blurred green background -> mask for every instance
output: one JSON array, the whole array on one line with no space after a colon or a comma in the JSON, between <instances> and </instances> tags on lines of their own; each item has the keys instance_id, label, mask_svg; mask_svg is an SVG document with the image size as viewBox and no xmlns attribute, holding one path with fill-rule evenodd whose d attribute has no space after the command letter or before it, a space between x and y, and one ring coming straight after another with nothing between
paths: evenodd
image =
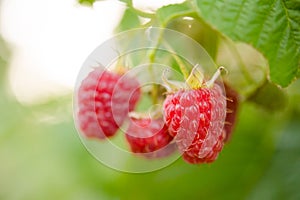
<instances>
[{"instance_id":1,"label":"blurred green background","mask_svg":"<svg viewBox=\"0 0 300 200\"><path fill-rule=\"evenodd\" d=\"M129 174L116 171L106 167L93 158L82 145L75 129L72 115L72 94L53 96L44 102L29 105L20 103L15 97L8 83L8 69L12 51L2 38L0 44L0 185L0 199L120 199L142 200L155 199L273 199L300 199L300 80L296 81L285 90L288 98L288 105L281 111L272 112L264 109L251 102L244 102L240 107L237 125L231 141L227 144L216 162L212 164L196 166L187 164L180 159L171 165L159 171L143 174Z\"/></svg>"}]
</instances>

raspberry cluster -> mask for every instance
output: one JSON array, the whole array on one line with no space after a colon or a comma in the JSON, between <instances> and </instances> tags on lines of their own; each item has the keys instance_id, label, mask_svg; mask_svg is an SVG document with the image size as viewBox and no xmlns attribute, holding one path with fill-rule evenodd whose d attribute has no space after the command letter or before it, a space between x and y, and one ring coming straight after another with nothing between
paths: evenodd
<instances>
[{"instance_id":1,"label":"raspberry cluster","mask_svg":"<svg viewBox=\"0 0 300 200\"><path fill-rule=\"evenodd\" d=\"M215 83L203 84L198 82L196 87L182 88L168 93L163 103L163 115L158 117L142 116L134 117L129 114L135 109L135 107L141 95L141 91L139 83L135 78L116 73L98 68L95 68L82 82L78 91L78 110L77 115L78 123L82 133L89 138L97 138L102 140L115 134L125 121L128 121L128 126L125 133L125 137L132 152L150 158L156 158L168 156L177 148L182 154L183 159L190 164L209 163L215 161L222 149L226 140L230 137L235 121L238 104L238 100L237 93L225 84L226 95L219 84Z\"/></svg>"}]
</instances>

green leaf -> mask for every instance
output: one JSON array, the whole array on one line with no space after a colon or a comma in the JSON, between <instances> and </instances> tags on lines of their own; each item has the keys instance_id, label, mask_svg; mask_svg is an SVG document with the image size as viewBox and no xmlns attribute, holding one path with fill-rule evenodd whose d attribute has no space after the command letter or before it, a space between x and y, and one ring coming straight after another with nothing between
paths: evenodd
<instances>
[{"instance_id":1,"label":"green leaf","mask_svg":"<svg viewBox=\"0 0 300 200\"><path fill-rule=\"evenodd\" d=\"M96 0L78 0L79 3L83 5L90 6L92 6Z\"/></svg>"},{"instance_id":2,"label":"green leaf","mask_svg":"<svg viewBox=\"0 0 300 200\"><path fill-rule=\"evenodd\" d=\"M157 10L156 15L157 13L157 18L163 27L165 27L169 21L177 17L182 16L189 15L192 13L194 13L194 10L192 6L187 2L185 2L181 4L173 4L161 7L161 8Z\"/></svg>"},{"instance_id":3,"label":"green leaf","mask_svg":"<svg viewBox=\"0 0 300 200\"><path fill-rule=\"evenodd\" d=\"M270 68L270 75L271 79L274 83L279 84L284 87L289 85L297 73L300 57L300 0L246 0L242 1L228 0L218 0L214 1L208 0L194 0L199 15L232 39L236 41L242 41L250 44L262 52L269 62Z\"/></svg>"},{"instance_id":4,"label":"green leaf","mask_svg":"<svg viewBox=\"0 0 300 200\"><path fill-rule=\"evenodd\" d=\"M287 99L286 95L283 91L283 90L271 83L267 82L264 84L259 88L258 89L255 94L254 94L248 99L251 101L262 107L267 110L273 112L271 111L281 110L285 108L287 104Z\"/></svg>"},{"instance_id":5,"label":"green leaf","mask_svg":"<svg viewBox=\"0 0 300 200\"><path fill-rule=\"evenodd\" d=\"M246 99L254 93L266 80L268 69L268 64L266 60L260 52L248 44L239 42L234 43L232 40L223 37L219 40L218 53L217 57L216 62L218 66L224 66L228 70L228 74L223 77L229 84L233 86L236 91L240 94L243 99Z\"/></svg>"},{"instance_id":6,"label":"green leaf","mask_svg":"<svg viewBox=\"0 0 300 200\"><path fill-rule=\"evenodd\" d=\"M138 28L140 25L140 21L138 16L131 8L127 8L124 13L122 18L119 24L116 28L115 30L116 32L120 32L135 28Z\"/></svg>"},{"instance_id":7,"label":"green leaf","mask_svg":"<svg viewBox=\"0 0 300 200\"><path fill-rule=\"evenodd\" d=\"M198 17L183 16L185 17L179 17L172 20L167 24L167 28L175 30L185 34L190 37L197 41L198 43L202 45L204 49L208 52L210 56L214 59L216 58L218 42L219 35L218 31L215 30L211 28L211 26L206 23L201 19Z\"/></svg>"},{"instance_id":8,"label":"green leaf","mask_svg":"<svg viewBox=\"0 0 300 200\"><path fill-rule=\"evenodd\" d=\"M127 4L128 5L132 5L132 0L119 0L119 1Z\"/></svg>"}]
</instances>

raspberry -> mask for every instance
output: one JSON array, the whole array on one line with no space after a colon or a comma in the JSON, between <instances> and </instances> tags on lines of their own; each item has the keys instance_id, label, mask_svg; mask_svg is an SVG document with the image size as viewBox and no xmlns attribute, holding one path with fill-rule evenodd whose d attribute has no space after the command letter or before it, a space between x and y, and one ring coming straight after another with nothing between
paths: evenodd
<instances>
[{"instance_id":1,"label":"raspberry","mask_svg":"<svg viewBox=\"0 0 300 200\"><path fill-rule=\"evenodd\" d=\"M126 132L126 138L130 146L132 152L137 153L143 153L147 157L155 157L153 158L168 156L174 149L174 145L167 145L172 141L173 137L169 135L167 126L164 123L163 119L159 118L160 119L142 118L138 119L134 118L131 118L129 126Z\"/></svg>"},{"instance_id":2,"label":"raspberry","mask_svg":"<svg viewBox=\"0 0 300 200\"><path fill-rule=\"evenodd\" d=\"M200 159L203 162L208 162L213 161L217 154L213 152L220 152L224 143L219 141L222 137L226 111L226 100L220 87L216 83L211 87L203 87L196 89L181 90L173 94L167 96L164 103L164 117L170 133L172 136L176 136L175 140L179 150L183 153L187 161L188 157Z\"/></svg>"},{"instance_id":3,"label":"raspberry","mask_svg":"<svg viewBox=\"0 0 300 200\"><path fill-rule=\"evenodd\" d=\"M234 90L227 84L225 83L224 85L226 93L227 103L226 105L227 107L226 119L225 120L226 122L224 128L226 133L225 142L227 142L231 137L235 124L237 113L238 108L239 104L239 98L238 93Z\"/></svg>"},{"instance_id":4,"label":"raspberry","mask_svg":"<svg viewBox=\"0 0 300 200\"><path fill-rule=\"evenodd\" d=\"M139 84L137 80L108 71L106 71L100 68L96 68L91 72L88 75L82 82L78 91L78 106L79 110L77 114L79 126L83 134L88 137L102 139L113 136L122 124L127 116L128 112L133 110L140 96Z\"/></svg>"},{"instance_id":5,"label":"raspberry","mask_svg":"<svg viewBox=\"0 0 300 200\"><path fill-rule=\"evenodd\" d=\"M195 156L190 156L188 153L184 152L182 156L185 161L192 164L209 163L210 163L216 160L220 151L221 151L224 145L224 139L226 136L225 131L223 131L223 132L219 137L216 143L212 149L212 151L210 151L208 155L207 155L203 158L199 158Z\"/></svg>"}]
</instances>

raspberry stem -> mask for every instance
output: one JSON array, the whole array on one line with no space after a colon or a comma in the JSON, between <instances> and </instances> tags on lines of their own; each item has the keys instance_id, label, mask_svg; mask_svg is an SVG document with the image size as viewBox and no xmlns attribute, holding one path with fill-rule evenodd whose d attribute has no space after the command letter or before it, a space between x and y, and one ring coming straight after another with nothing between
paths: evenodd
<instances>
[{"instance_id":1,"label":"raspberry stem","mask_svg":"<svg viewBox=\"0 0 300 200\"><path fill-rule=\"evenodd\" d=\"M126 61L122 56L119 50L118 50L114 48L112 49L118 54L117 61L115 67L113 71L116 73L121 75L125 73L127 66L125 61Z\"/></svg>"},{"instance_id":2,"label":"raspberry stem","mask_svg":"<svg viewBox=\"0 0 300 200\"><path fill-rule=\"evenodd\" d=\"M217 80L223 71L226 73L227 73L226 67L225 69L223 66L220 66L209 81L208 80L205 84L206 87L211 88L216 80Z\"/></svg>"},{"instance_id":3,"label":"raspberry stem","mask_svg":"<svg viewBox=\"0 0 300 200\"><path fill-rule=\"evenodd\" d=\"M189 87L196 89L196 88L200 88L202 86L203 82L204 76L200 69L199 68L199 64L196 64L193 68L190 74L186 80L186 85Z\"/></svg>"},{"instance_id":4,"label":"raspberry stem","mask_svg":"<svg viewBox=\"0 0 300 200\"><path fill-rule=\"evenodd\" d=\"M144 11L137 9L133 6L133 4L132 0L127 0L126 3L127 1L127 6L135 13L139 16L145 18L154 18L155 16L155 14L153 13L144 12Z\"/></svg>"},{"instance_id":5,"label":"raspberry stem","mask_svg":"<svg viewBox=\"0 0 300 200\"><path fill-rule=\"evenodd\" d=\"M169 51L172 51L171 56L172 54L172 56L175 60L179 66L180 70L182 73L184 77L184 79L187 79L189 75L187 68L186 69L185 65L177 55L176 53L169 44L165 41L164 40L164 44Z\"/></svg>"},{"instance_id":6,"label":"raspberry stem","mask_svg":"<svg viewBox=\"0 0 300 200\"><path fill-rule=\"evenodd\" d=\"M183 82L176 81L172 81L167 78L166 73L171 71L169 69L165 69L163 72L162 77L161 77L163 82L166 84L164 85L167 90L167 92L173 92L179 89L181 89L185 88L185 86Z\"/></svg>"},{"instance_id":7,"label":"raspberry stem","mask_svg":"<svg viewBox=\"0 0 300 200\"><path fill-rule=\"evenodd\" d=\"M153 81L155 82L155 75L153 71L153 63L155 62L155 58L157 53L157 50L159 46L160 45L163 38L163 29L161 29L159 33L159 35L155 45L155 48L151 51L149 55L149 59L150 63L149 68L150 75ZM155 83L154 85L153 83L151 92L152 102L153 104L157 104L158 98L158 87Z\"/></svg>"}]
</instances>

